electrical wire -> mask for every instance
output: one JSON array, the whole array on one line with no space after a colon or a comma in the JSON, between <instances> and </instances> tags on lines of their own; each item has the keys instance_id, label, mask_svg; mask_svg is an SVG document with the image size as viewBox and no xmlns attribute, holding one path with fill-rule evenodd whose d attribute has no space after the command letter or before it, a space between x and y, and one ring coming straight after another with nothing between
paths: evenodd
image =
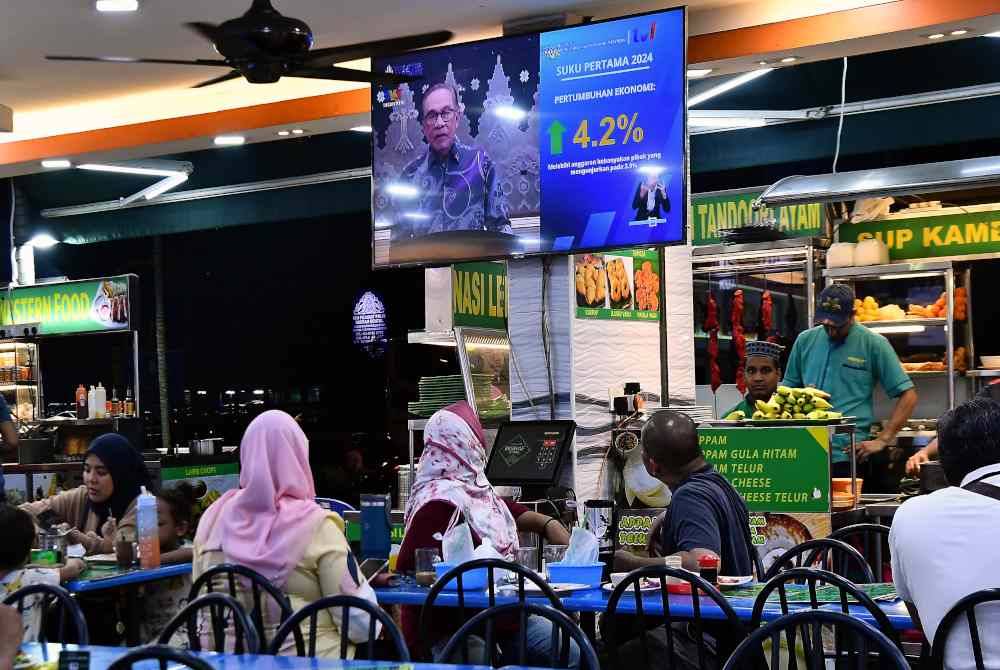
<instances>
[{"instance_id":1,"label":"electrical wire","mask_svg":"<svg viewBox=\"0 0 1000 670\"><path fill-rule=\"evenodd\" d=\"M552 367L548 320L548 309L547 296L549 277L551 270L550 257L546 256L542 258L542 305L541 322L543 350L546 368L550 408L550 420L556 420L556 399Z\"/></svg>"},{"instance_id":2,"label":"electrical wire","mask_svg":"<svg viewBox=\"0 0 1000 670\"><path fill-rule=\"evenodd\" d=\"M845 114L846 92L846 81L848 57L843 57L840 112L837 132L835 153L833 161L832 172L836 174L841 147L841 139Z\"/></svg>"},{"instance_id":3,"label":"electrical wire","mask_svg":"<svg viewBox=\"0 0 1000 670\"><path fill-rule=\"evenodd\" d=\"M509 344L510 358L512 363L522 391L524 394L530 407L534 409L535 406L531 395L524 381L517 359L513 342L511 340Z\"/></svg>"},{"instance_id":4,"label":"electrical wire","mask_svg":"<svg viewBox=\"0 0 1000 670\"><path fill-rule=\"evenodd\" d=\"M13 307L13 288L17 280L17 264L14 227L16 203L16 196L13 178L9 178L10 193L9 234L11 261L11 278L7 288L7 306L9 320L8 323L14 324Z\"/></svg>"}]
</instances>

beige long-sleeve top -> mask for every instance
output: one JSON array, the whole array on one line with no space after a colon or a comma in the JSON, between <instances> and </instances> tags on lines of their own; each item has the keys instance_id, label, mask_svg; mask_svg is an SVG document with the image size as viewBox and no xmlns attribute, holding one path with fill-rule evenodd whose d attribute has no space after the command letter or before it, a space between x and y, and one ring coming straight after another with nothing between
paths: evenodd
<instances>
[{"instance_id":1,"label":"beige long-sleeve top","mask_svg":"<svg viewBox=\"0 0 1000 670\"><path fill-rule=\"evenodd\" d=\"M53 512L60 522L64 522L76 527L85 533L89 532L100 533L98 514L91 509L87 515L82 527L78 526L87 502L87 487L82 486L59 493L41 500L21 505L20 509L27 511L35 520L40 515L49 511ZM126 509L123 519L116 519L118 529L126 528L136 532L136 500L133 500ZM113 547L114 538L104 538L106 542L111 542Z\"/></svg>"},{"instance_id":2,"label":"beige long-sleeve top","mask_svg":"<svg viewBox=\"0 0 1000 670\"><path fill-rule=\"evenodd\" d=\"M289 575L287 583L281 590L288 596L292 609L296 611L322 597L343 594L362 598L377 605L374 591L357 570L362 583L358 586L348 571L350 547L343 531L344 521L332 512L317 527L303 557ZM340 627L341 617L339 608L334 619L330 611L322 612L317 619L316 652L317 657L339 658L341 632ZM197 580L200 575L212 567L227 562L221 550L205 551L196 541L194 549L192 579ZM352 643L362 643L368 640L369 616L353 609L349 618L348 637ZM272 643L279 624L276 606L265 607L263 615L267 644ZM245 582L237 580L237 598L248 613L254 608L252 595ZM288 636L281 650L281 655L295 655L294 636ZM229 592L225 578L218 578L212 588L218 592ZM301 628L304 639L308 640L308 618ZM354 658L354 644L348 644L348 658ZM376 636L382 626L376 625ZM270 601L266 594L261 600ZM230 634L226 642L233 642Z\"/></svg>"}]
</instances>

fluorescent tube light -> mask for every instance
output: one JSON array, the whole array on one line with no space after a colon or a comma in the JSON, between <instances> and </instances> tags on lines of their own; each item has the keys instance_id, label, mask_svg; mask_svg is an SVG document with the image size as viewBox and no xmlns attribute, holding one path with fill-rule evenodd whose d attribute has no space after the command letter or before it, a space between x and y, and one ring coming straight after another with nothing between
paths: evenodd
<instances>
[{"instance_id":1,"label":"fluorescent tube light","mask_svg":"<svg viewBox=\"0 0 1000 670\"><path fill-rule=\"evenodd\" d=\"M96 0L95 5L96 10L100 12L133 12L138 10L138 0Z\"/></svg>"},{"instance_id":2,"label":"fluorescent tube light","mask_svg":"<svg viewBox=\"0 0 1000 670\"><path fill-rule=\"evenodd\" d=\"M696 79L704 77L711 73L714 69L708 68L702 69L694 68L687 70L687 77L692 79Z\"/></svg>"},{"instance_id":3,"label":"fluorescent tube light","mask_svg":"<svg viewBox=\"0 0 1000 670\"><path fill-rule=\"evenodd\" d=\"M925 327L921 325L899 325L895 326L873 326L869 328L874 332L882 334L910 334L921 333L925 331Z\"/></svg>"},{"instance_id":4,"label":"fluorescent tube light","mask_svg":"<svg viewBox=\"0 0 1000 670\"><path fill-rule=\"evenodd\" d=\"M720 84L688 99L688 107L692 107L756 79L772 71L772 67L762 67L762 68L748 72Z\"/></svg>"},{"instance_id":5,"label":"fluorescent tube light","mask_svg":"<svg viewBox=\"0 0 1000 670\"><path fill-rule=\"evenodd\" d=\"M164 169L111 164L88 163L76 166L80 169L116 173L151 176L169 177L185 173L180 171Z\"/></svg>"},{"instance_id":6,"label":"fluorescent tube light","mask_svg":"<svg viewBox=\"0 0 1000 670\"><path fill-rule=\"evenodd\" d=\"M214 137L214 144L217 146L239 146L244 144L246 139L244 136L236 135L222 135Z\"/></svg>"},{"instance_id":7,"label":"fluorescent tube light","mask_svg":"<svg viewBox=\"0 0 1000 670\"><path fill-rule=\"evenodd\" d=\"M370 133L373 131L372 126L366 125L357 126L350 128L351 131L363 133Z\"/></svg>"},{"instance_id":8,"label":"fluorescent tube light","mask_svg":"<svg viewBox=\"0 0 1000 670\"><path fill-rule=\"evenodd\" d=\"M29 240L27 244L37 249L48 249L60 243L59 241L51 235L47 233L40 233L35 235Z\"/></svg>"},{"instance_id":9,"label":"fluorescent tube light","mask_svg":"<svg viewBox=\"0 0 1000 670\"><path fill-rule=\"evenodd\" d=\"M762 118L720 117L689 117L688 123L691 128L714 128L718 129L733 128L733 129L762 127L766 125L766 120Z\"/></svg>"},{"instance_id":10,"label":"fluorescent tube light","mask_svg":"<svg viewBox=\"0 0 1000 670\"><path fill-rule=\"evenodd\" d=\"M46 169L63 169L71 167L72 165L71 161L67 159L47 159L41 161L41 166Z\"/></svg>"}]
</instances>

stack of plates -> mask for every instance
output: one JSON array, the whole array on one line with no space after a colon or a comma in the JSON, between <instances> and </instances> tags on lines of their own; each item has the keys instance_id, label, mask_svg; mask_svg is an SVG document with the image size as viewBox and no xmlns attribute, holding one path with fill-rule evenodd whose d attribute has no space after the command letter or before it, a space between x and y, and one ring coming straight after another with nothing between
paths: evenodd
<instances>
[{"instance_id":1,"label":"stack of plates","mask_svg":"<svg viewBox=\"0 0 1000 670\"><path fill-rule=\"evenodd\" d=\"M435 412L451 404L467 399L462 375L446 375L448 376L422 377L419 382L419 401L407 403L409 412L418 416L429 417ZM477 405L482 405L490 402L492 376L473 374L472 379Z\"/></svg>"}]
</instances>

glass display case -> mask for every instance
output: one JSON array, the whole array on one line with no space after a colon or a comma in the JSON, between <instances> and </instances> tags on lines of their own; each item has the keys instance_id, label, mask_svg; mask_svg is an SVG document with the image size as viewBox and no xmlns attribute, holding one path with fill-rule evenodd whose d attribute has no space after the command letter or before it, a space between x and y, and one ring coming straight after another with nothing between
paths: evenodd
<instances>
[{"instance_id":1,"label":"glass display case","mask_svg":"<svg viewBox=\"0 0 1000 670\"><path fill-rule=\"evenodd\" d=\"M808 328L813 321L816 287L825 257L825 240L802 238L755 244L705 246L693 250L695 355L698 404L714 405L716 416L741 400L738 373L741 369L739 349L734 342L734 335L745 340L766 339L786 347L786 356L799 333ZM734 305L741 314L734 320ZM715 324L709 318L710 306Z\"/></svg>"},{"instance_id":2,"label":"glass display case","mask_svg":"<svg viewBox=\"0 0 1000 670\"><path fill-rule=\"evenodd\" d=\"M4 341L0 343L0 390L13 416L19 421L34 421L40 417L42 405L40 371L37 344L32 342Z\"/></svg>"}]
</instances>

